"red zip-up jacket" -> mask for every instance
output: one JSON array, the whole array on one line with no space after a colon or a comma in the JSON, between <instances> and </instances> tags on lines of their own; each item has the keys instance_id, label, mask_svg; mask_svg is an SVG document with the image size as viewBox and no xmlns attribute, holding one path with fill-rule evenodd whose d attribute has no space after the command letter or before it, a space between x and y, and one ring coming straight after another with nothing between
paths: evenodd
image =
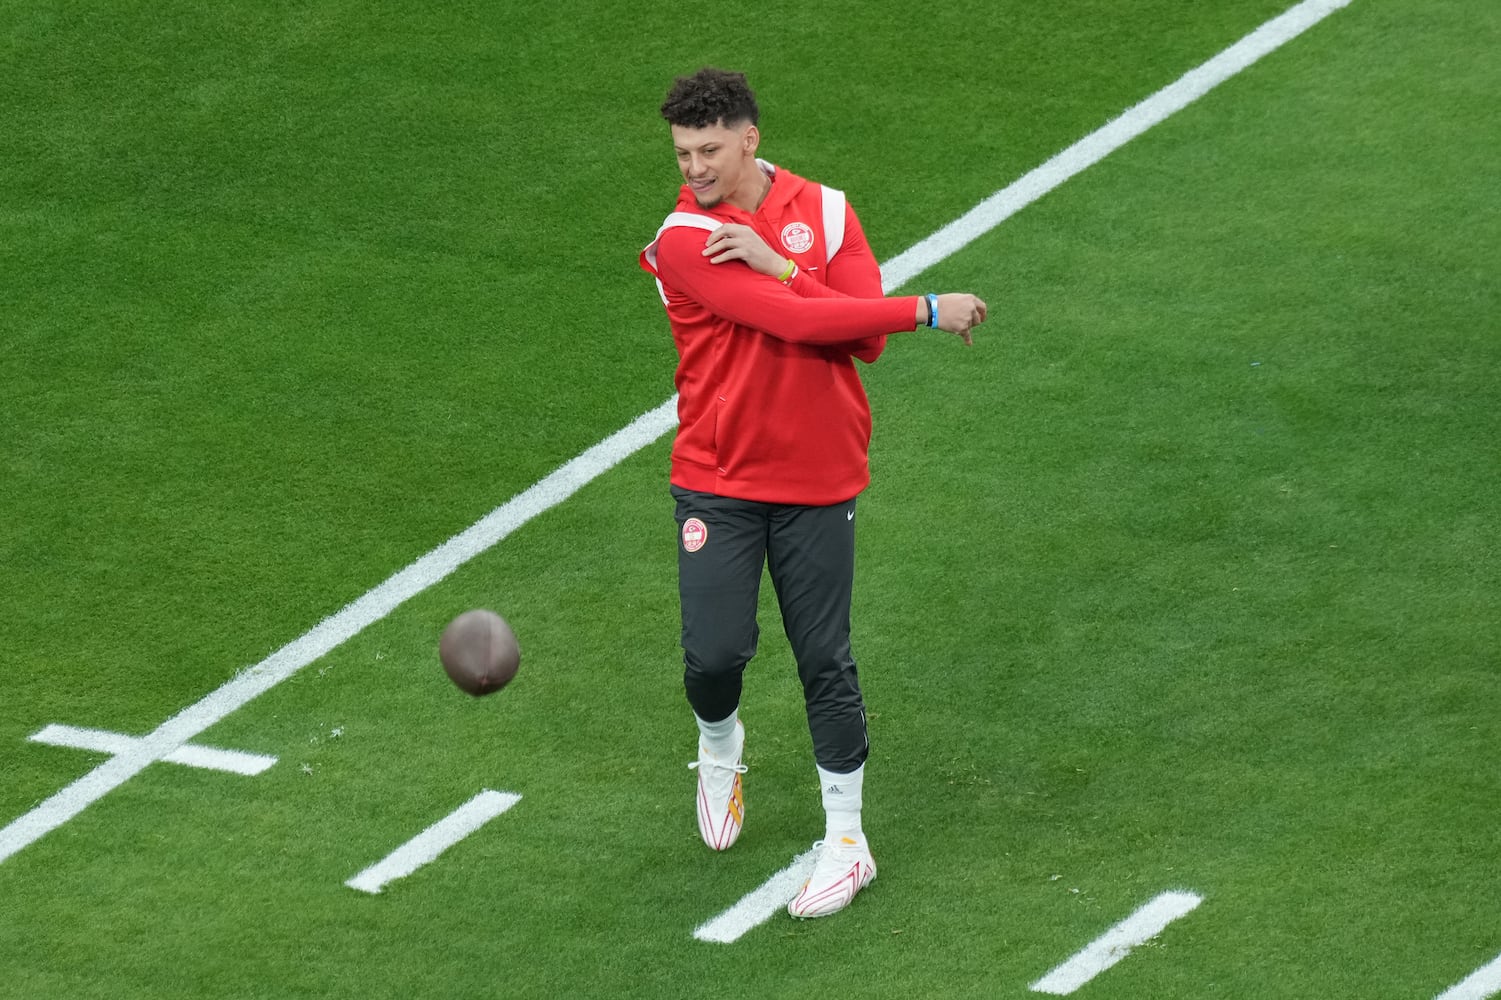
<instances>
[{"instance_id":1,"label":"red zip-up jacket","mask_svg":"<svg viewBox=\"0 0 1501 1000\"><path fill-rule=\"evenodd\" d=\"M855 216L840 193L764 163L773 180L770 191L754 214L725 203L708 210L700 208L685 184L676 209L641 256L641 267L656 275L679 356L677 375L679 426L672 452L671 483L684 489L761 502L823 506L842 502L858 494L869 482L870 409L853 358L873 362L883 350L886 334L915 329L916 297L884 298L877 264ZM750 225L769 245L798 263L799 272L789 285L754 271L741 261L713 264L701 254L709 231L726 221Z\"/></svg>"}]
</instances>

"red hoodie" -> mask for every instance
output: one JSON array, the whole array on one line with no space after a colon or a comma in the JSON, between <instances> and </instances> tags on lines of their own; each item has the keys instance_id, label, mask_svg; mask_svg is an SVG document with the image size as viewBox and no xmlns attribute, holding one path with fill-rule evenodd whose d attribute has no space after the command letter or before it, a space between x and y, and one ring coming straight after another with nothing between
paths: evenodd
<instances>
[{"instance_id":1,"label":"red hoodie","mask_svg":"<svg viewBox=\"0 0 1501 1000\"><path fill-rule=\"evenodd\" d=\"M641 266L657 277L680 360L676 374L679 426L672 453L671 483L685 489L762 502L820 506L842 502L858 494L869 482L867 451L871 432L870 409L852 358L873 362L883 350L886 334L915 329L916 297L883 298L879 269L855 215L840 193L763 163L772 176L772 187L755 214L725 203L702 210L685 184L676 209L641 256ZM701 254L709 231L728 221L752 226L770 246L797 262L799 273L788 286L738 261L714 264Z\"/></svg>"}]
</instances>

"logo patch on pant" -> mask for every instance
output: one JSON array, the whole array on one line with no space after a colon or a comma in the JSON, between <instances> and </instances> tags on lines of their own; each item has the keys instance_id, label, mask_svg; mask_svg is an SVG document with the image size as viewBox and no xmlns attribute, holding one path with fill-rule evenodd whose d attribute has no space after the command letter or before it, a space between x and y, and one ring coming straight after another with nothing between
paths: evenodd
<instances>
[{"instance_id":1,"label":"logo patch on pant","mask_svg":"<svg viewBox=\"0 0 1501 1000\"><path fill-rule=\"evenodd\" d=\"M704 522L695 516L686 520L682 529L682 542L685 552L692 553L698 551L706 544L708 536L708 529Z\"/></svg>"}]
</instances>

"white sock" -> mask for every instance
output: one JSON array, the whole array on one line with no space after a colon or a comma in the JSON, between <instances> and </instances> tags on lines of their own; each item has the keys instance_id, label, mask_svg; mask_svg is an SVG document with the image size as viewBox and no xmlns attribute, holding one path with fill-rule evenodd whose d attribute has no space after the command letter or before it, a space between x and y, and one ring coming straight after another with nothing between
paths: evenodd
<instances>
[{"instance_id":1,"label":"white sock","mask_svg":"<svg viewBox=\"0 0 1501 1000\"><path fill-rule=\"evenodd\" d=\"M735 736L738 719L738 708L724 719L714 722L708 722L695 715L703 747L716 757L723 759L733 756L735 751Z\"/></svg>"},{"instance_id":2,"label":"white sock","mask_svg":"<svg viewBox=\"0 0 1501 1000\"><path fill-rule=\"evenodd\" d=\"M854 771L844 774L839 774L817 767L822 791L822 800L826 814L826 841L847 837L854 840L864 840L861 824L862 796L864 764Z\"/></svg>"}]
</instances>

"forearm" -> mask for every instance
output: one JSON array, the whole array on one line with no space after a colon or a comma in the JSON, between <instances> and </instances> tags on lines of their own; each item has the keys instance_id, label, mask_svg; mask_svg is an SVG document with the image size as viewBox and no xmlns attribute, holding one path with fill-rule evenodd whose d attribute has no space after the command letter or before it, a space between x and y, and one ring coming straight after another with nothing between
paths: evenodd
<instances>
[{"instance_id":1,"label":"forearm","mask_svg":"<svg viewBox=\"0 0 1501 1000\"><path fill-rule=\"evenodd\" d=\"M790 342L809 344L834 344L915 329L919 318L925 318L925 304L918 296L855 298L825 287L803 274L793 278L794 283L803 282L796 290L735 262L719 265L708 264L690 244L681 248L665 240L659 252L659 269L664 282L703 305L718 316Z\"/></svg>"},{"instance_id":2,"label":"forearm","mask_svg":"<svg viewBox=\"0 0 1501 1000\"><path fill-rule=\"evenodd\" d=\"M753 327L789 342L816 344L843 344L916 329L926 317L926 303L918 296L859 298L844 295L810 280L806 295L763 279L756 282L757 287L738 294L723 304L730 312L710 306L717 313L744 325Z\"/></svg>"}]
</instances>

